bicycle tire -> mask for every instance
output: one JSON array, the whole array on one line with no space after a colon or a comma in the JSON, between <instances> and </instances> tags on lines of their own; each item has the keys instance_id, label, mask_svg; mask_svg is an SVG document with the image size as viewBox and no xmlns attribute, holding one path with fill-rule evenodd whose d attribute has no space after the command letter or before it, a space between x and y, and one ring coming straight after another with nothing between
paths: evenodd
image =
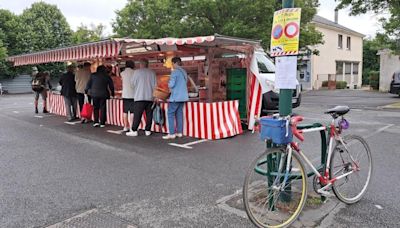
<instances>
[{"instance_id":1,"label":"bicycle tire","mask_svg":"<svg viewBox=\"0 0 400 228\"><path fill-rule=\"evenodd\" d=\"M347 135L343 137L343 141L346 145L347 149L341 144L343 143L338 140L333 153L330 162L330 180L350 171L356 170L357 171L339 180L337 180L333 183L332 188L334 193L339 200L347 204L353 204L359 201L366 192L369 184L370 183L373 170L372 158L370 149L366 141L361 136L353 135ZM365 181L361 181L353 182L361 173L366 174ZM365 165L361 165L361 158L359 158L359 154L366 155L366 159L364 159L368 167L364 169ZM335 164L335 158L340 156L339 164ZM350 190L359 189L361 190L356 190L354 194L350 193ZM357 154L353 151L360 151ZM351 181L353 186L349 185ZM346 190L345 186L350 188Z\"/></svg>"},{"instance_id":2,"label":"bicycle tire","mask_svg":"<svg viewBox=\"0 0 400 228\"><path fill-rule=\"evenodd\" d=\"M274 172L277 173L274 178L272 175L268 181L267 175L259 173L258 169L265 171L268 167L272 168L275 164L279 166L278 162L268 164L267 160L268 156L285 159L286 151L281 148L273 148L268 150L256 158L251 164L246 174L243 189L243 197L244 207L247 214L252 223L258 227L286 227L293 223L299 216L305 204L307 196L307 174L303 163L299 155L295 152L292 153L292 163L291 174L299 175L302 178L292 180L290 185L292 191L291 196L292 200L289 202L284 202L276 199L281 199L282 190L272 190L270 189L277 186L269 184L269 183L277 181L278 182L282 181L283 177L282 175L278 175L279 172ZM252 182L252 178L253 174L257 174L261 181L259 180ZM267 196L263 199L261 194L265 194ZM267 202L270 202L267 208L265 208ZM283 169L285 173L286 164L284 165ZM263 206L261 211L258 206ZM264 166L266 162L266 166L261 167L260 163ZM263 216L264 211L266 212L266 216ZM283 215L288 214L287 218ZM289 213L293 210L293 214ZM267 193L272 191L272 194ZM275 198L270 198L270 196Z\"/></svg>"}]
</instances>

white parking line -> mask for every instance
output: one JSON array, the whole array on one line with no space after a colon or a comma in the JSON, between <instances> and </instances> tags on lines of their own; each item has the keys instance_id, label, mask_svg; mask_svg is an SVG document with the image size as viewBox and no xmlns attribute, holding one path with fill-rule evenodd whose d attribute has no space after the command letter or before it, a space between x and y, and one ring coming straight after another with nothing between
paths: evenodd
<instances>
[{"instance_id":1,"label":"white parking line","mask_svg":"<svg viewBox=\"0 0 400 228\"><path fill-rule=\"evenodd\" d=\"M49 114L45 114L47 115L36 115L33 117L39 118L52 117L57 115Z\"/></svg>"},{"instance_id":2,"label":"white parking line","mask_svg":"<svg viewBox=\"0 0 400 228\"><path fill-rule=\"evenodd\" d=\"M208 141L207 139L201 139L203 140L199 140L191 142L185 144L169 143L169 145L178 147L188 149L192 149L194 148L190 146L193 145Z\"/></svg>"},{"instance_id":3,"label":"white parking line","mask_svg":"<svg viewBox=\"0 0 400 228\"><path fill-rule=\"evenodd\" d=\"M107 132L115 134L117 134L121 135L124 131L122 130L107 130Z\"/></svg>"},{"instance_id":4,"label":"white parking line","mask_svg":"<svg viewBox=\"0 0 400 228\"><path fill-rule=\"evenodd\" d=\"M365 139L369 138L389 128L395 125L393 124L389 124L383 127L378 129L377 131L373 132L370 134L366 136L364 136Z\"/></svg>"},{"instance_id":5,"label":"white parking line","mask_svg":"<svg viewBox=\"0 0 400 228\"><path fill-rule=\"evenodd\" d=\"M18 114L20 112L18 111L14 111L12 112Z\"/></svg>"},{"instance_id":6,"label":"white parking line","mask_svg":"<svg viewBox=\"0 0 400 228\"><path fill-rule=\"evenodd\" d=\"M71 122L64 122L65 124L74 125L81 122L80 119L79 121Z\"/></svg>"}]
</instances>

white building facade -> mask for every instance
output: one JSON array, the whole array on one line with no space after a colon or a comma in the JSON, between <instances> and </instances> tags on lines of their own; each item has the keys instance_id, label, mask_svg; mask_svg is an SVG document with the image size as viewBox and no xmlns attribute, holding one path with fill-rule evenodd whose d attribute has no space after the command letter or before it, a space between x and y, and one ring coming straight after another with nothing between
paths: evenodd
<instances>
[{"instance_id":1,"label":"white building facade","mask_svg":"<svg viewBox=\"0 0 400 228\"><path fill-rule=\"evenodd\" d=\"M322 82L327 80L346 81L347 83L347 88L352 89L360 88L362 83L362 71L363 49L363 39L364 35L340 25L337 23L316 15L312 21L318 31L322 33L324 43L311 48L319 50L319 55L313 55L306 57L300 67L299 81L305 90L314 90L322 88Z\"/></svg>"}]
</instances>

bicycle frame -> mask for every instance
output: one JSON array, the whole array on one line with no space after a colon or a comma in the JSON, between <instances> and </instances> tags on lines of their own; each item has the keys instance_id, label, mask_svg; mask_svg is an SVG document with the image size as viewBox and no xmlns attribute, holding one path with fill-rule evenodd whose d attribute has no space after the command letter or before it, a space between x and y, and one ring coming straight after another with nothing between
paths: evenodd
<instances>
[{"instance_id":1,"label":"bicycle frame","mask_svg":"<svg viewBox=\"0 0 400 228\"><path fill-rule=\"evenodd\" d=\"M287 149L288 153L286 172L288 173L290 166L290 161L293 150L295 150L302 158L312 170L313 173L318 177L320 182L324 186L317 191L320 193L325 193L326 189L330 187L334 182L347 176L355 172L352 170L346 173L332 179L329 179L330 163L333 151L334 141L339 140L342 144L347 149L340 134L342 130L339 126L339 132L335 126L335 119L333 119L329 127L324 126L300 130L297 129L296 123L292 124L292 130L294 135L302 141L304 140L302 133L306 133L319 131L324 130L324 131L329 130L329 143L327 159L326 166L324 172L321 174L308 158L302 151L299 146L298 142L292 142L287 145ZM287 179L285 174L284 182L283 187Z\"/></svg>"}]
</instances>

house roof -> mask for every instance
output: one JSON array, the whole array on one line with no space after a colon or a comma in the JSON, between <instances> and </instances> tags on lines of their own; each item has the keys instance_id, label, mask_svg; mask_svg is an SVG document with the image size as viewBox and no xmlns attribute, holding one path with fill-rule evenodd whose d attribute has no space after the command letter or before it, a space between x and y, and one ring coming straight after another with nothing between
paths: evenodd
<instances>
[{"instance_id":1,"label":"house roof","mask_svg":"<svg viewBox=\"0 0 400 228\"><path fill-rule=\"evenodd\" d=\"M317 15L316 14L312 20L313 23L323 25L323 26L350 33L350 34L361 37L365 37L365 35L363 34L348 28L344 26L329 20L323 17Z\"/></svg>"}]
</instances>

